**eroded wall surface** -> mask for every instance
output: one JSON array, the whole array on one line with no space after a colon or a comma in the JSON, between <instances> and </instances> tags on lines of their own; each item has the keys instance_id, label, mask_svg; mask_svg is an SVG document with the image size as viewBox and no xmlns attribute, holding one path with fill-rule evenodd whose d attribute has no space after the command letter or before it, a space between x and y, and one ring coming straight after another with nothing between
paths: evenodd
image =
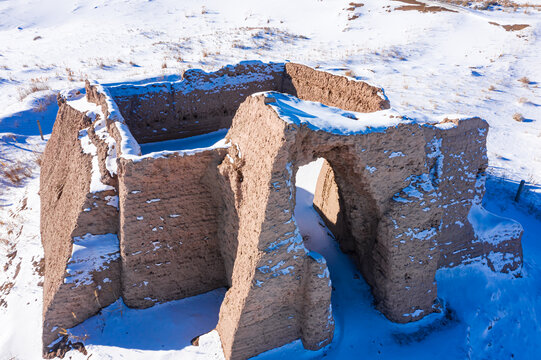
<instances>
[{"instance_id":1,"label":"eroded wall surface","mask_svg":"<svg viewBox=\"0 0 541 360\"><path fill-rule=\"evenodd\" d=\"M119 176L120 211L120 236L121 242L123 299L128 306L140 308L151 306L156 302L162 302L200 294L227 285L226 273L220 250L218 227L220 211L213 198L213 191L218 189L208 186L205 179L217 172L217 167L224 157L224 150L211 150L188 156L174 155L167 158L147 159L137 162L122 159L120 163Z\"/></svg>"},{"instance_id":2,"label":"eroded wall surface","mask_svg":"<svg viewBox=\"0 0 541 360\"><path fill-rule=\"evenodd\" d=\"M482 258L496 271L520 271L521 257L520 224L488 214L481 206L486 164L486 122L477 118L430 125L418 123L380 110L390 109L382 88L296 64L268 64L248 62L210 73L194 70L186 72L182 81L105 87L87 82L85 99L67 101L61 98L58 119L44 155L41 181L42 203L42 235L46 264L44 292L44 347L47 352L51 343L62 339L63 329L78 324L121 296L128 306L142 308L227 286L217 325L226 359L244 359L300 338L307 349L318 349L332 342L334 328L329 270L323 257L307 249L295 221L295 175L298 167L323 156L327 160L318 179L314 204L344 251L353 254L373 293L377 308L392 321L409 323L437 310L436 269ZM331 106L335 110L319 105L318 110L340 111L348 120L375 121L360 115L374 113L392 126L375 123L361 132L341 133L290 120L278 103L279 96L294 103L304 100ZM231 127L222 145L187 151L166 151L142 155L138 143L183 138L224 128ZM491 224L506 224L503 231L481 225L487 217ZM272 93L251 94L274 89L290 95ZM88 254L98 248L99 257ZM61 350L53 347L53 357Z\"/></svg>"},{"instance_id":3,"label":"eroded wall surface","mask_svg":"<svg viewBox=\"0 0 541 360\"><path fill-rule=\"evenodd\" d=\"M488 163L486 153L486 140L488 125L484 120L473 118L465 120L449 120L450 125L448 129L427 126L423 128L425 158L429 170L427 174L437 192L437 198L425 199L420 204L425 212L434 207L441 208L441 218L436 239L438 267L450 267L475 261L485 261L495 271L519 273L522 262L522 250L521 243L522 227L517 222L491 214L482 208L481 201L484 195L485 173ZM350 240L352 230L348 227L347 202L348 190L341 190L333 167L327 160L324 164L318 179L314 200L315 207L339 241L343 251L353 253L357 252ZM411 153L406 146L405 151L387 151L390 156L410 168ZM409 202L410 199L395 195L394 201ZM422 195L409 189L405 192L418 197ZM412 262L424 261L411 254Z\"/></svg>"},{"instance_id":4,"label":"eroded wall surface","mask_svg":"<svg viewBox=\"0 0 541 360\"><path fill-rule=\"evenodd\" d=\"M43 310L43 343L45 351L49 351L50 345L69 328L98 312L103 307L107 306L120 296L120 266L116 234L118 226L118 213L115 207L107 205L109 198L116 195L114 190L92 191L91 187L94 155L86 153L80 142L89 136L84 129L91 126L91 119L66 104L65 99L59 98L59 111L51 137L43 154L40 181L41 213L41 235L45 253L44 301ZM95 245L94 238L88 235L106 235L105 244L113 244L108 248L103 248L102 259L96 258L88 250ZM92 212L96 207L101 210Z\"/></svg>"},{"instance_id":5,"label":"eroded wall surface","mask_svg":"<svg viewBox=\"0 0 541 360\"><path fill-rule=\"evenodd\" d=\"M242 101L251 94L257 92L280 89L284 64L268 64L260 62L245 62L234 66L228 66L216 72L209 73L196 69L191 69L184 72L182 81L156 83L149 85L122 85L109 87L109 91L117 104L134 136L139 143L153 142L192 136L210 132L229 127L236 110Z\"/></svg>"},{"instance_id":6,"label":"eroded wall surface","mask_svg":"<svg viewBox=\"0 0 541 360\"><path fill-rule=\"evenodd\" d=\"M232 274L232 286L227 292L221 308L218 328L226 358L244 359L300 338L307 348L319 348L331 342L334 325L330 304L331 284L325 260L316 261L309 253L300 234L294 218L294 170L289 164L291 146L296 135L264 103L263 96L248 98L238 109L228 136L233 145L229 149L229 155L232 161L223 161L219 170L228 180L235 195L235 208L238 215L238 250ZM263 333L267 336L253 336Z\"/></svg>"}]
</instances>

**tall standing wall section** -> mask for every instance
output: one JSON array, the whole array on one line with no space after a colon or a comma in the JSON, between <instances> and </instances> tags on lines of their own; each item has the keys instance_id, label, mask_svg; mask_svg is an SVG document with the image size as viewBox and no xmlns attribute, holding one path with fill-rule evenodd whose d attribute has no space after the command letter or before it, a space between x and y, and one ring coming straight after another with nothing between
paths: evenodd
<instances>
[{"instance_id":1,"label":"tall standing wall section","mask_svg":"<svg viewBox=\"0 0 541 360\"><path fill-rule=\"evenodd\" d=\"M85 320L120 297L129 307L146 308L154 304L200 294L220 287L227 287L217 326L226 359L244 359L300 338L307 349L316 350L332 342L334 328L329 270L323 257L307 249L294 218L296 169L322 156L326 161L318 179L314 205L345 252L351 253L370 286L378 308L393 322L410 322L437 310L435 274L438 267L456 265L483 257L495 271L521 271L520 224L488 213L481 207L486 161L487 122L476 118L421 125L394 112L381 88L293 63L244 62L212 73L189 69L180 81L144 84L86 85L86 96L71 93L59 98L60 111L44 154L41 181L42 210L41 229L46 265L44 292L44 351L47 356L61 355L69 345L65 330ZM209 146L147 152L145 145L159 146L159 142L206 134L228 127L226 137ZM507 231L480 228L478 219L488 216Z\"/></svg>"}]
</instances>

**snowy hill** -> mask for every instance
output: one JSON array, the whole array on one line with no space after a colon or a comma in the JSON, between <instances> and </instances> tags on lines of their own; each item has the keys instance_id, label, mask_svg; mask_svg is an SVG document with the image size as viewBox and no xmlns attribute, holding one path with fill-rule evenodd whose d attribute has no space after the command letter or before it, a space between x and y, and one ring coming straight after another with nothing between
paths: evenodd
<instances>
[{"instance_id":1,"label":"snowy hill","mask_svg":"<svg viewBox=\"0 0 541 360\"><path fill-rule=\"evenodd\" d=\"M54 0L0 0L0 227L0 359L37 359L41 358L42 254L39 231L39 156L52 129L57 109L55 93L66 89L82 89L86 78L106 83L139 82L177 78L190 67L212 70L247 59L270 61L291 60L382 86L395 111L414 118L444 118L451 114L483 117L491 124L488 137L489 176L484 204L489 211L518 220L523 226L524 265L522 278L493 273L482 263L438 271L438 294L448 311L405 326L392 323L374 309L369 288L349 258L341 253L322 225L311 205L318 167L317 163L298 171L297 216L303 236L327 258L334 287L333 306L336 322L335 341L318 352L304 350L298 341L258 356L263 359L294 358L317 358L448 359L536 359L541 357L541 323L537 315L541 308L541 89L541 12L539 7L462 7L456 4L428 2L423 6L444 9L423 11L415 1L369 0L357 4L346 1L277 1L273 2L140 0L77 0L69 2ZM146 310L130 310L120 300L69 332L85 343L88 355L72 351L71 358L114 359L223 358L216 332L201 337L198 347L190 344L192 338L214 329L224 292L223 288L200 296L158 305ZM512 201L520 179L528 182L519 204ZM518 2L541 6L538 0ZM39 136L38 120L46 139Z\"/></svg>"}]
</instances>

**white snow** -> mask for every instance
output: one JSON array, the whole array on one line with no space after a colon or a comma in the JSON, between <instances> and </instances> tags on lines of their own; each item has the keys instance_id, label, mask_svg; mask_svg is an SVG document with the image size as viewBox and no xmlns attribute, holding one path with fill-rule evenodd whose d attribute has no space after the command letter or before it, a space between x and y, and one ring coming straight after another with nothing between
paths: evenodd
<instances>
[{"instance_id":1,"label":"white snow","mask_svg":"<svg viewBox=\"0 0 541 360\"><path fill-rule=\"evenodd\" d=\"M140 144L143 157L160 157L166 154L177 153L192 154L209 149L212 149L220 147L225 143L224 139L228 129L220 129L220 130L206 134L180 139L171 140L159 142Z\"/></svg>"},{"instance_id":2,"label":"white snow","mask_svg":"<svg viewBox=\"0 0 541 360\"><path fill-rule=\"evenodd\" d=\"M121 139L121 157L140 156L141 152L139 145L131 133L127 125L124 123L118 121L114 123L120 135Z\"/></svg>"},{"instance_id":3,"label":"white snow","mask_svg":"<svg viewBox=\"0 0 541 360\"><path fill-rule=\"evenodd\" d=\"M368 170L370 174L374 173L377 169L376 167L371 167L367 165L366 168L367 172Z\"/></svg>"},{"instance_id":4,"label":"white snow","mask_svg":"<svg viewBox=\"0 0 541 360\"><path fill-rule=\"evenodd\" d=\"M218 333L214 328L218 319L218 312L226 290L221 288L204 294L184 299L156 305L149 309L141 310L128 308L121 299L102 310L100 314L71 329L70 333L74 336L90 336L93 342L85 347L93 357L112 359L122 358L139 359L159 358L164 359L211 359L222 360L224 357ZM199 346L192 346L190 342L192 338L200 335ZM73 359L87 359L81 354L71 352Z\"/></svg>"},{"instance_id":5,"label":"white snow","mask_svg":"<svg viewBox=\"0 0 541 360\"><path fill-rule=\"evenodd\" d=\"M68 275L64 280L65 283L74 283L77 287L81 285L88 285L93 282L92 271L99 271L108 268L109 263L119 258L119 242L116 234L111 234L97 235L87 234L81 237L77 237L73 238L72 254L67 266L66 271Z\"/></svg>"},{"instance_id":6,"label":"white snow","mask_svg":"<svg viewBox=\"0 0 541 360\"><path fill-rule=\"evenodd\" d=\"M88 133L88 129L84 129L79 131L79 138L82 149L84 153L92 156L91 162L92 164L91 178L90 191L92 193L100 192L110 190L115 190L112 186L104 184L101 180L101 175L99 167L99 161L97 155L97 148L92 142Z\"/></svg>"},{"instance_id":7,"label":"white snow","mask_svg":"<svg viewBox=\"0 0 541 360\"><path fill-rule=\"evenodd\" d=\"M119 209L119 199L117 195L113 196L105 196L105 200L107 200L107 205L112 206L118 209Z\"/></svg>"},{"instance_id":8,"label":"white snow","mask_svg":"<svg viewBox=\"0 0 541 360\"><path fill-rule=\"evenodd\" d=\"M398 151L400 152L392 152L389 156L389 158L399 157L403 157L405 156L402 152Z\"/></svg>"},{"instance_id":9,"label":"white snow","mask_svg":"<svg viewBox=\"0 0 541 360\"><path fill-rule=\"evenodd\" d=\"M206 134L185 138L152 143L142 144L141 148L144 154L140 155L123 154L122 157L130 160L134 162L138 162L145 159L156 158L166 158L170 156L190 156L202 152L221 148L225 149L231 146L230 142L225 139L227 131L225 128L217 131ZM165 149L173 149L171 150L163 150Z\"/></svg>"},{"instance_id":10,"label":"white snow","mask_svg":"<svg viewBox=\"0 0 541 360\"><path fill-rule=\"evenodd\" d=\"M411 313L408 313L402 315L405 317L417 317L421 315L424 311L425 310L418 309L416 310Z\"/></svg>"},{"instance_id":11,"label":"white snow","mask_svg":"<svg viewBox=\"0 0 541 360\"><path fill-rule=\"evenodd\" d=\"M113 137L109 135L106 126L106 119L101 107L88 101L84 93L80 93L77 95L65 91L60 93L67 99L67 104L71 107L85 114L92 119L94 128L96 135L108 145L108 149L107 156L105 161L107 169L112 176L117 173L117 164L116 160L117 156L116 149L116 142Z\"/></svg>"},{"instance_id":12,"label":"white snow","mask_svg":"<svg viewBox=\"0 0 541 360\"><path fill-rule=\"evenodd\" d=\"M41 359L42 279L31 264L43 257L39 234L39 168L34 161L48 139L57 113L56 91L83 87L85 77L108 85L99 88L105 94L113 84L176 81L188 67L212 71L244 59L283 62L287 59L382 86L395 111L421 123L436 119L480 116L489 122L487 152L489 161L487 195L483 204L487 211L518 220L523 227L524 267L521 278L491 272L480 263L437 271L438 297L457 315L447 323L438 315L431 315L419 322L405 325L392 324L374 309L370 290L352 263L329 239L311 206L312 187L305 185L318 177L314 168L298 178L296 219L309 249L322 254L329 266L333 287L333 313L337 324L333 344L317 352L305 351L300 340L261 355L257 359L345 359L360 356L385 359L538 359L541 340L539 315L541 283L541 223L535 215L539 208L541 173L540 121L541 87L541 15L534 9L513 12L506 9L484 11L452 6L458 13L426 13L393 10L403 3L387 0L366 0L354 11L358 18L350 20L349 0L253 2L209 0L204 5L199 1L59 0L0 1L0 171L19 160L31 167L31 175L16 186L0 176L0 268L4 269L9 254L17 251L11 266L0 272L0 284L15 283L9 294L0 290L0 300L6 300L7 307L0 305L0 358ZM86 342L89 355L71 352L66 356L75 359L219 359L223 358L216 331L200 338L200 347L190 346L190 338L214 330L224 290L140 310L129 309L119 301L71 331L75 336L90 335ZM109 96L109 110L123 139L116 150L128 156L139 156L142 152ZM317 124L335 132L350 131L348 119L334 112L341 125ZM311 107L288 114L295 121L313 122ZM528 181L527 190L517 205L511 201L521 178ZM509 32L488 22L531 25L522 31ZM492 253L489 259L499 267L509 260ZM526 119L520 123L511 119L518 112ZM39 138L38 119L45 135L45 142ZM369 124L382 114L365 115ZM446 122L435 126L450 129L456 125ZM107 170L114 173L113 152ZM479 208L475 219L486 219ZM532 83L528 84L517 81L526 76ZM540 0L518 0L538 5ZM366 132L361 117L356 124Z\"/></svg>"},{"instance_id":13,"label":"white snow","mask_svg":"<svg viewBox=\"0 0 541 360\"><path fill-rule=\"evenodd\" d=\"M470 210L468 215L468 219L474 230L476 236L480 241L488 243L492 245L497 245L510 237L517 238L523 230L521 224L514 220L502 217L494 214L486 210L479 204L474 204Z\"/></svg>"},{"instance_id":14,"label":"white snow","mask_svg":"<svg viewBox=\"0 0 541 360\"><path fill-rule=\"evenodd\" d=\"M265 92L263 96L275 100L267 103L270 106L274 109L280 118L289 123L297 125L305 124L309 128L313 130L329 132L334 134L343 135L349 135L363 133L380 132L384 132L387 128L396 126L401 123L411 123L411 121L404 119L392 109L379 111L374 113L364 113L352 112L314 102L301 100L294 96L286 94L274 92Z\"/></svg>"},{"instance_id":15,"label":"white snow","mask_svg":"<svg viewBox=\"0 0 541 360\"><path fill-rule=\"evenodd\" d=\"M95 121L98 115L103 121L105 119L104 115L101 108L102 107L90 102L89 102L84 94L80 95L67 100L67 104L71 107L85 114L92 119L93 123Z\"/></svg>"}]
</instances>

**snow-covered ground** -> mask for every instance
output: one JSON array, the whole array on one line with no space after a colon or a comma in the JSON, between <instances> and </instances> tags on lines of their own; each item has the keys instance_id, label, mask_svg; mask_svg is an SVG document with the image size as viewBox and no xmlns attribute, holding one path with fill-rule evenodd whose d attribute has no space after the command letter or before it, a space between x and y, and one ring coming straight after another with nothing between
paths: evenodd
<instances>
[{"instance_id":1,"label":"snow-covered ground","mask_svg":"<svg viewBox=\"0 0 541 360\"><path fill-rule=\"evenodd\" d=\"M300 170L297 180L297 218L309 248L322 253L328 261L334 288L333 307L337 325L333 344L317 352L305 351L299 341L258 356L263 359L294 358L322 358L443 359L541 359L541 210L541 182L541 12L533 9L479 11L471 8L448 7L458 12L427 13L394 10L405 3L391 0L365 0L362 7L339 0L310 0L261 2L173 0L0 0L0 175L0 297L0 359L40 359L41 350L41 292L40 261L43 256L39 235L39 156L52 129L57 108L54 97L57 91L82 87L85 78L105 83L146 82L158 79L176 79L189 66L211 70L242 60L295 61L383 86L394 110L417 119L443 118L448 114L479 115L491 125L488 137L489 177L485 207L494 213L516 219L523 225L524 268L522 279L489 272L482 264L438 271L438 294L448 310L447 316L433 315L415 324L393 325L374 309L368 287L351 262L326 233L310 205L318 164ZM143 310L131 310L120 301L70 331L84 339L92 359L188 359L222 358L219 342L214 332L203 337L198 347L190 346L190 338L213 330L224 291L220 290ZM521 178L529 182L518 206L511 201ZM15 185L4 171L20 167L25 176ZM529 24L525 29L509 32L500 25ZM514 114L521 114L523 122L513 120ZM38 121L46 138L40 140ZM72 352L73 359L88 357Z\"/></svg>"}]
</instances>

